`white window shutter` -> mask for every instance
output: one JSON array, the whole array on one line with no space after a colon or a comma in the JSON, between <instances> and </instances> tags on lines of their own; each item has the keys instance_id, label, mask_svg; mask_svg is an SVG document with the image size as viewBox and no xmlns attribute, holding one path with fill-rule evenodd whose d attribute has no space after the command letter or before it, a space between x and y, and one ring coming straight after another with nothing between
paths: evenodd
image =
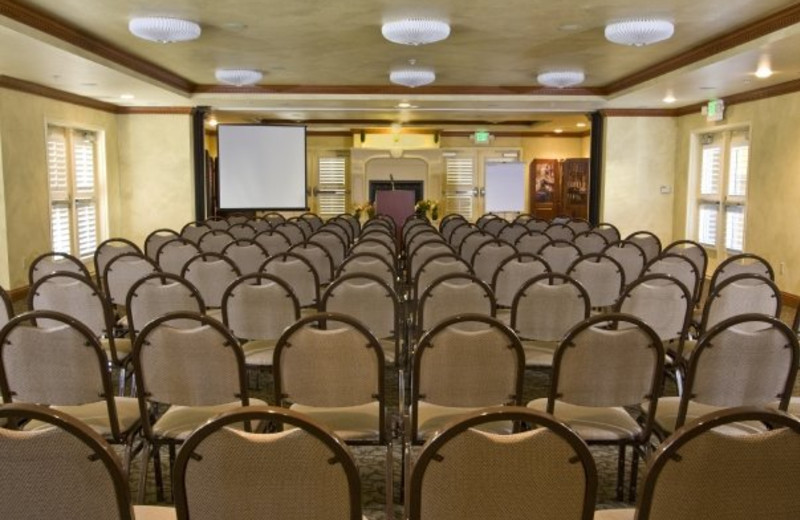
<instances>
[{"instance_id":1,"label":"white window shutter","mask_svg":"<svg viewBox=\"0 0 800 520\"><path fill-rule=\"evenodd\" d=\"M473 157L447 157L445 165L445 209L444 214L456 213L460 214L469 220L473 218L473 199L474 175L475 169Z\"/></svg>"},{"instance_id":2,"label":"white window shutter","mask_svg":"<svg viewBox=\"0 0 800 520\"><path fill-rule=\"evenodd\" d=\"M323 218L329 218L344 213L346 208L346 177L347 157L320 157L318 164L318 209L319 215Z\"/></svg>"}]
</instances>

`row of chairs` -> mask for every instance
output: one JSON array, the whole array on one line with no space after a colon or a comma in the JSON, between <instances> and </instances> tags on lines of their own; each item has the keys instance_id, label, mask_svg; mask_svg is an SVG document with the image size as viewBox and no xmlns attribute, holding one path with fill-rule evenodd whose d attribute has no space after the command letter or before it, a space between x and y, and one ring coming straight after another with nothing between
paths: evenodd
<instances>
[{"instance_id":1,"label":"row of chairs","mask_svg":"<svg viewBox=\"0 0 800 520\"><path fill-rule=\"evenodd\" d=\"M426 445L413 469L404 519L525 518L556 520L594 520L723 518L730 520L755 518L792 519L800 515L800 501L785 486L799 477L796 461L800 454L800 421L780 412L740 407L706 416L677 431L656 451L644 479L644 488L635 509L595 510L597 470L590 452L569 427L550 416L526 409L508 407L483 409L449 425ZM44 431L22 432L0 429L0 446L6 479L0 489L5 514L15 518L84 518L157 520L238 518L244 520L259 518L266 514L277 518L362 519L361 488L356 465L348 450L328 428L290 410L266 407L248 407L224 413L191 433L177 458L174 476L175 508L132 505L118 459L101 437L71 416L38 406L13 404L0 407L0 420L32 419L51 426ZM754 422L769 425L769 430L744 437L732 437L720 433L728 424ZM508 436L484 432L486 426L498 422L514 422L525 427ZM269 433L242 433L245 423L270 424Z\"/></svg>"}]
</instances>

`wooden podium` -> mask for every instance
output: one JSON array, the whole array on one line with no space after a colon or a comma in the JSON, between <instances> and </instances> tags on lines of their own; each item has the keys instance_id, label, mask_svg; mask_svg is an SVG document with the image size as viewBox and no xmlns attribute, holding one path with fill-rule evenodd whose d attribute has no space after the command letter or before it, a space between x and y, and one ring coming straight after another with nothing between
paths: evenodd
<instances>
[{"instance_id":1,"label":"wooden podium","mask_svg":"<svg viewBox=\"0 0 800 520\"><path fill-rule=\"evenodd\" d=\"M383 214L388 216L393 219L398 234L396 238L399 242L402 227L408 217L414 215L415 199L415 192L411 190L381 190L376 192L375 204L377 214Z\"/></svg>"}]
</instances>

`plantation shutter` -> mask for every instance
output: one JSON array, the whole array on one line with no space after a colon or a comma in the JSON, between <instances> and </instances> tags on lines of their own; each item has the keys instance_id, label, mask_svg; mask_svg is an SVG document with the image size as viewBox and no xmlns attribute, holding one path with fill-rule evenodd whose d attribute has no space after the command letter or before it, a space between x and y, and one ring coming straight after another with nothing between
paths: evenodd
<instances>
[{"instance_id":1,"label":"plantation shutter","mask_svg":"<svg viewBox=\"0 0 800 520\"><path fill-rule=\"evenodd\" d=\"M474 180L475 163L473 157L446 157L445 169L445 214L457 213L463 216L468 220L473 219L473 190L475 185Z\"/></svg>"},{"instance_id":2,"label":"plantation shutter","mask_svg":"<svg viewBox=\"0 0 800 520\"><path fill-rule=\"evenodd\" d=\"M318 214L324 218L329 218L344 213L346 209L346 177L347 157L323 157L319 158L318 169L319 174L317 195L318 193Z\"/></svg>"}]
</instances>

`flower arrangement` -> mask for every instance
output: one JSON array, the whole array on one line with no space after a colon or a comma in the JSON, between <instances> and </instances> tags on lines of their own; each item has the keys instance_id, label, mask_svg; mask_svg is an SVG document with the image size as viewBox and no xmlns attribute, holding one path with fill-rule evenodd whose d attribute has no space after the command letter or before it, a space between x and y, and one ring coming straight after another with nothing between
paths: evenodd
<instances>
[{"instance_id":1,"label":"flower arrangement","mask_svg":"<svg viewBox=\"0 0 800 520\"><path fill-rule=\"evenodd\" d=\"M361 217L362 213L366 213L368 219L375 217L375 206L371 202L367 201L367 202L357 206L353 209L354 216L358 219L362 218Z\"/></svg>"},{"instance_id":2,"label":"flower arrangement","mask_svg":"<svg viewBox=\"0 0 800 520\"><path fill-rule=\"evenodd\" d=\"M430 214L430 220L438 220L439 214L439 206L438 202L429 199L427 200L422 200L418 201L415 205L415 214L421 217L425 217Z\"/></svg>"}]
</instances>

